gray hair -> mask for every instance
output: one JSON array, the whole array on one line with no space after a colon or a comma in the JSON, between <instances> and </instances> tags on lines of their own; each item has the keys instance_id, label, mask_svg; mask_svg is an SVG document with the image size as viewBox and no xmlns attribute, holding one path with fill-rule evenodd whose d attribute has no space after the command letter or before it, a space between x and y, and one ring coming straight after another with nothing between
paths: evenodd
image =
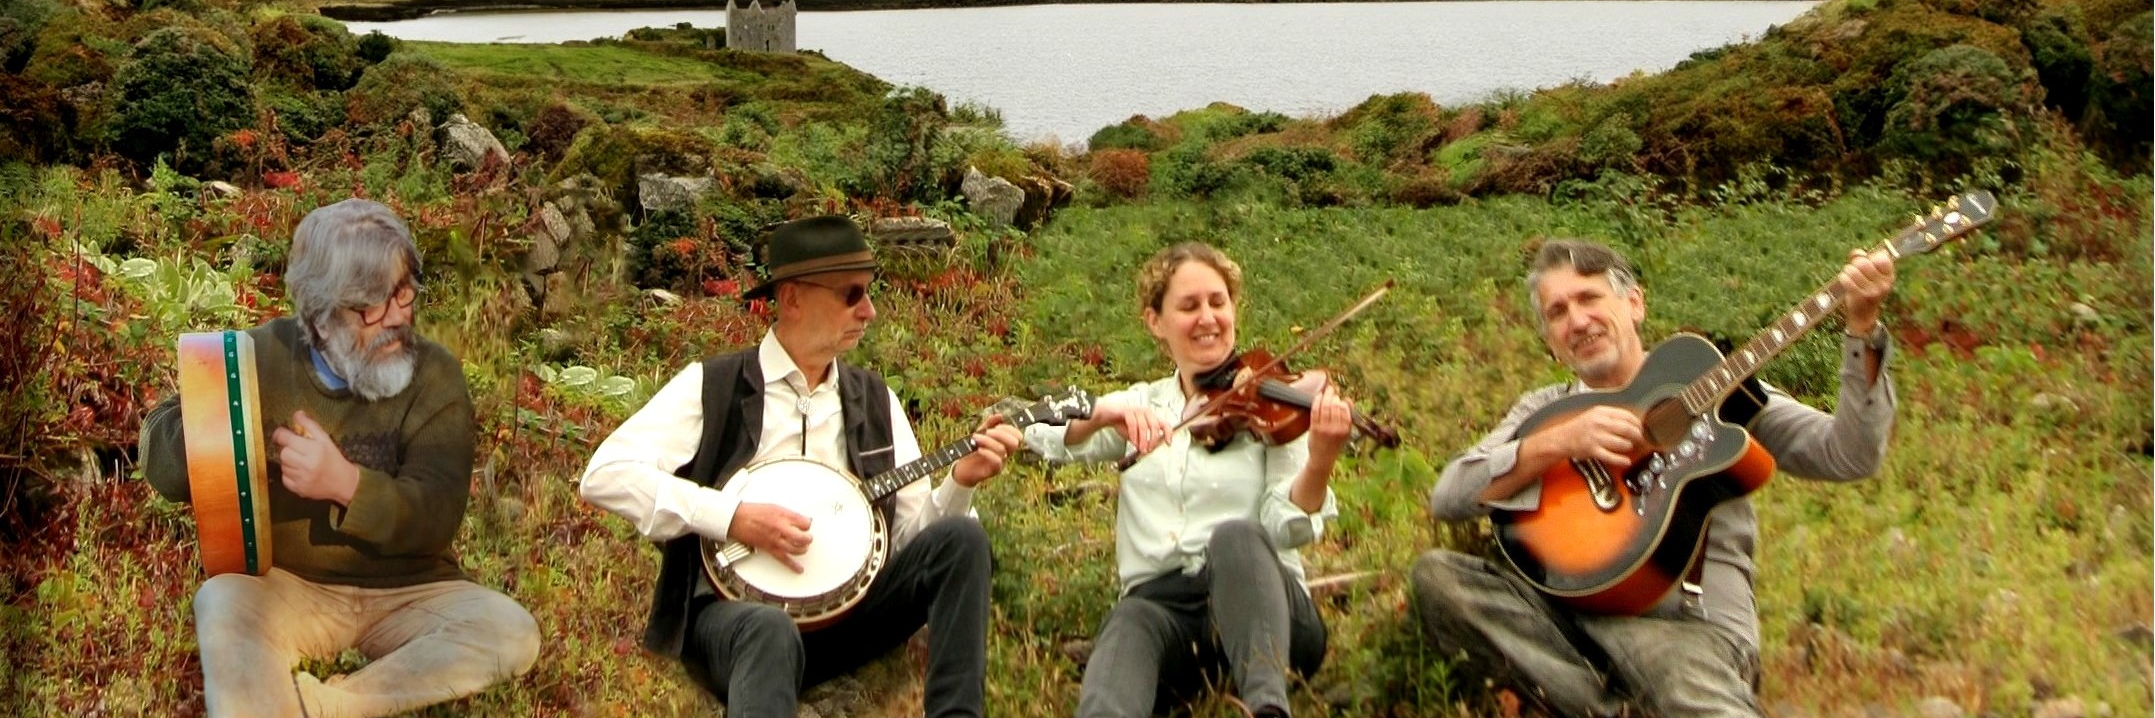
<instances>
[{"instance_id":1,"label":"gray hair","mask_svg":"<svg viewBox=\"0 0 2155 718\"><path fill-rule=\"evenodd\" d=\"M1635 273L1628 261L1614 250L1602 244L1576 239L1552 239L1543 243L1537 252L1530 272L1526 278L1526 287L1531 303L1532 312L1538 323L1546 323L1540 312L1539 281L1546 271L1567 267L1584 276L1605 276L1614 294L1626 297L1640 286Z\"/></svg>"},{"instance_id":2,"label":"gray hair","mask_svg":"<svg viewBox=\"0 0 2155 718\"><path fill-rule=\"evenodd\" d=\"M387 207L374 201L354 198L318 208L304 217L295 230L284 277L287 293L312 342L319 339L335 313L342 308L375 305L389 298L408 277L416 289L422 266L415 242L406 225Z\"/></svg>"}]
</instances>

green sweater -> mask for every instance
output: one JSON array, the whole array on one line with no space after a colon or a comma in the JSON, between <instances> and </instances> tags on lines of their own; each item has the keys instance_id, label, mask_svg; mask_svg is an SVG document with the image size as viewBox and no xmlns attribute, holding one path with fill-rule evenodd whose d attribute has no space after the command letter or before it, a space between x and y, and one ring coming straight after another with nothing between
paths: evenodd
<instances>
[{"instance_id":1,"label":"green sweater","mask_svg":"<svg viewBox=\"0 0 2155 718\"><path fill-rule=\"evenodd\" d=\"M419 358L410 386L393 397L369 403L349 390L330 390L315 372L298 321L287 316L248 330L255 346L264 449L272 455L278 450L271 438L276 427L289 426L295 411L304 410L325 428L348 460L360 468L360 478L349 506L298 496L282 485L280 464L268 466L273 566L318 583L383 588L465 578L451 547L467 504L474 453L474 411L459 363L444 347L418 338ZM141 461L147 481L169 500L186 503L191 496L177 392L152 409L144 425L140 446Z\"/></svg>"}]
</instances>

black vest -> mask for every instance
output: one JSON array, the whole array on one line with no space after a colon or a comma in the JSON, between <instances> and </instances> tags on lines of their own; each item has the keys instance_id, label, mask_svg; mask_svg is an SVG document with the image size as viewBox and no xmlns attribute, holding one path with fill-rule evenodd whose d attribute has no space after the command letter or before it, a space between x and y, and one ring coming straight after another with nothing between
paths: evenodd
<instances>
[{"instance_id":1,"label":"black vest","mask_svg":"<svg viewBox=\"0 0 2155 718\"><path fill-rule=\"evenodd\" d=\"M756 348L705 360L703 375L703 434L693 459L674 473L703 486L719 487L753 457L759 438L764 409L763 378ZM863 480L894 468L894 451L874 451L892 446L890 391L878 374L841 363L837 367L849 469ZM644 638L646 649L678 659L688 626L690 605L699 583L707 586L697 534L691 533L660 544L662 558ZM863 449L876 452L863 459ZM878 510L889 512L887 500Z\"/></svg>"}]
</instances>

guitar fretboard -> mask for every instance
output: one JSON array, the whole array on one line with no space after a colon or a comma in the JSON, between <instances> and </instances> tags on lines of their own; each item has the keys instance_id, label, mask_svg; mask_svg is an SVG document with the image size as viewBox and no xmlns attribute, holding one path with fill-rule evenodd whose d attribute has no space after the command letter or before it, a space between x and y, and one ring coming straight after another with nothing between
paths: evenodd
<instances>
[{"instance_id":1,"label":"guitar fretboard","mask_svg":"<svg viewBox=\"0 0 2155 718\"><path fill-rule=\"evenodd\" d=\"M1690 413L1700 415L1713 411L1742 381L1810 331L1843 303L1845 291L1836 280L1826 284L1764 331L1687 386L1679 395ZM1988 192L1976 191L1952 198L1934 210L1928 218L1917 214L1911 226L1885 241L1880 248L1894 259L1930 251L1945 241L1956 238L1991 220L1996 199Z\"/></svg>"},{"instance_id":2,"label":"guitar fretboard","mask_svg":"<svg viewBox=\"0 0 2155 718\"><path fill-rule=\"evenodd\" d=\"M1810 298L1783 316L1772 326L1726 357L1723 361L1691 383L1681 394L1687 408L1694 416L1707 413L1719 405L1737 385L1818 325L1821 320L1836 310L1844 299L1845 290L1835 281L1816 291Z\"/></svg>"}]
</instances>

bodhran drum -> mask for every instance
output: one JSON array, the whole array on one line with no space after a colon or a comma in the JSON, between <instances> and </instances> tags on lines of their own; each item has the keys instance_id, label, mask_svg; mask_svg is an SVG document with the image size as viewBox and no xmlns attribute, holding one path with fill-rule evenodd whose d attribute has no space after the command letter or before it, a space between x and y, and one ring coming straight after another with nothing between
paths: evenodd
<instances>
[{"instance_id":1,"label":"bodhran drum","mask_svg":"<svg viewBox=\"0 0 2155 718\"><path fill-rule=\"evenodd\" d=\"M269 457L265 450L252 337L240 331L185 333L178 339L178 379L187 470L203 568L207 577L227 573L266 574L272 563L267 472Z\"/></svg>"},{"instance_id":2,"label":"bodhran drum","mask_svg":"<svg viewBox=\"0 0 2155 718\"><path fill-rule=\"evenodd\" d=\"M776 504L809 518L812 540L806 552L794 557L805 571L797 573L774 557L735 541L717 542L706 538L702 543L705 569L714 586L729 600L758 602L782 608L804 630L829 624L860 601L889 556L888 526L884 517L867 499L862 483L845 470L805 457L785 457L758 462L743 469L727 483L735 488L741 502Z\"/></svg>"}]
</instances>

